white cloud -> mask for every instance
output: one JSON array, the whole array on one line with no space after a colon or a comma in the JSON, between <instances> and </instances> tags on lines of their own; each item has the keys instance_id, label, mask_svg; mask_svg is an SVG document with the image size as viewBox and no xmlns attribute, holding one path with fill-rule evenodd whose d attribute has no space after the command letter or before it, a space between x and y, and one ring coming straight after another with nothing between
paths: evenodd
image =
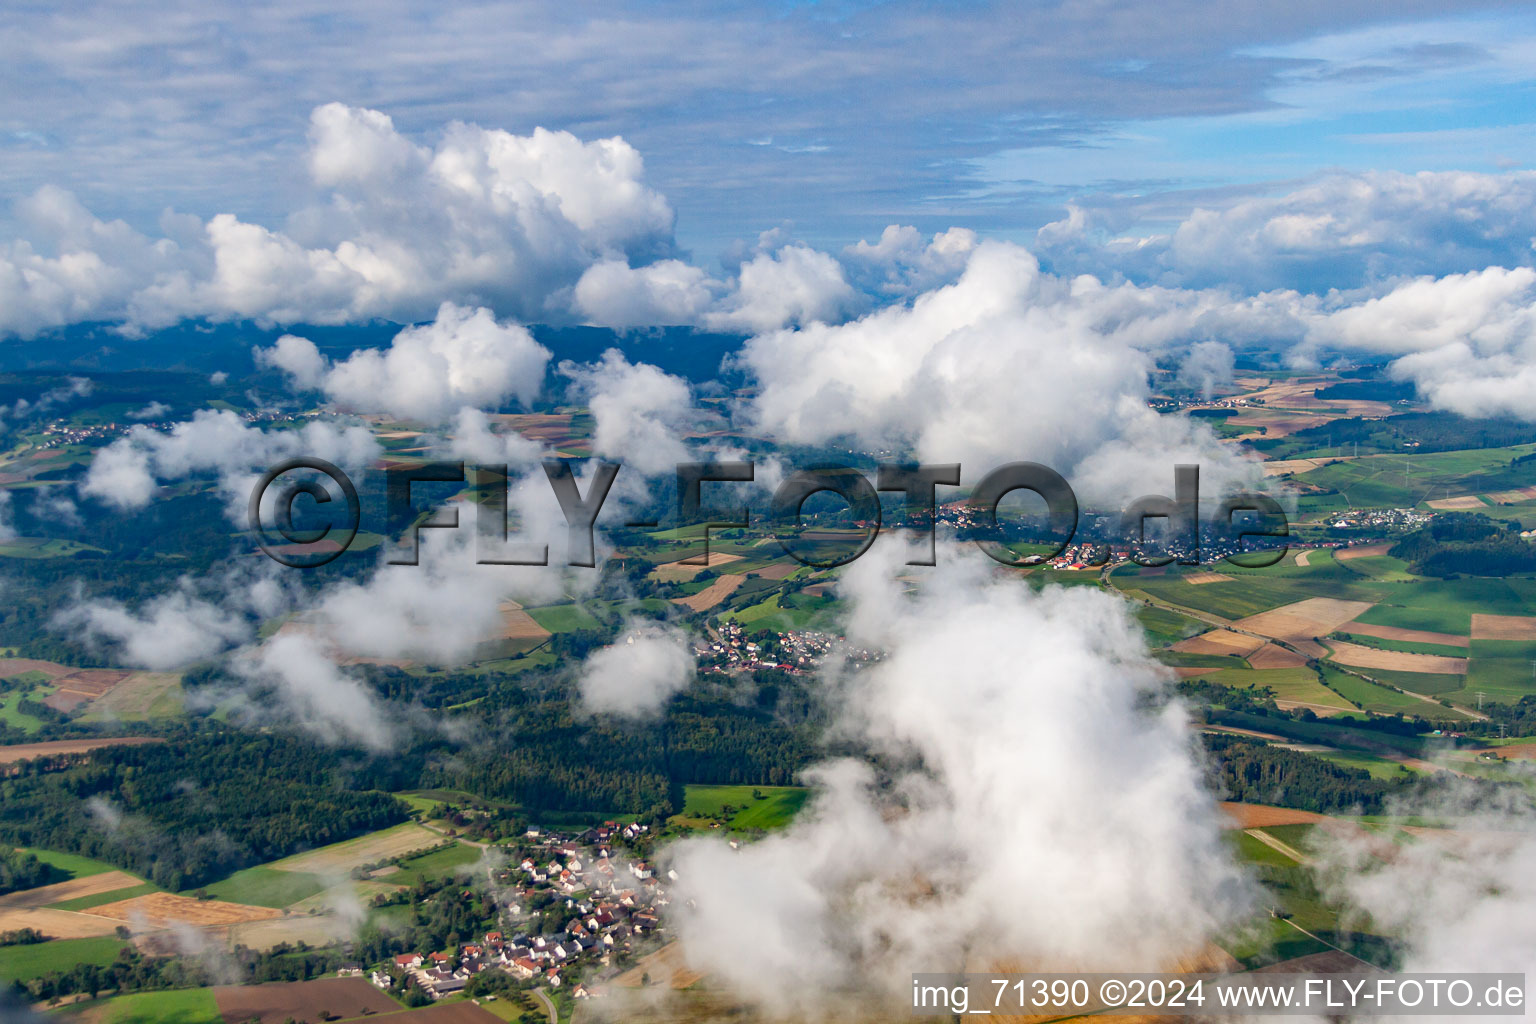
<instances>
[{"instance_id":1,"label":"white cloud","mask_svg":"<svg viewBox=\"0 0 1536 1024\"><path fill-rule=\"evenodd\" d=\"M837 321L862 304L845 278L841 267L833 257L804 245L783 246L775 253L761 253L740 267L734 292L722 303L722 310L705 315L704 325L721 330L767 331L789 325Z\"/></svg>"},{"instance_id":2,"label":"white cloud","mask_svg":"<svg viewBox=\"0 0 1536 1024\"><path fill-rule=\"evenodd\" d=\"M842 325L818 325L760 335L748 341L738 357L761 385L742 410L751 425L785 442L816 444L847 436L874 451L911 451L926 462L960 462L968 484L999 465L1023 459L1044 463L1067 475L1108 446L1129 447L1123 475L1098 474L1103 490L1089 497L1122 498L1167 490L1175 455L1201 464L1213 489L1258 481L1255 467L1219 444L1205 426L1162 418L1146 407L1151 352L1246 324L1226 294L1106 284L1089 277L1066 279L1042 273L1029 252L1007 243L985 243L974 249L958 282L924 293L909 306L888 307Z\"/></svg>"},{"instance_id":3,"label":"white cloud","mask_svg":"<svg viewBox=\"0 0 1536 1024\"><path fill-rule=\"evenodd\" d=\"M372 462L380 450L370 431L361 426L313 420L297 430L264 430L248 425L233 411L204 409L163 432L141 424L131 428L126 436L97 451L79 487L81 493L123 509L143 507L154 497L160 481L184 479L199 473L216 473L233 522L245 524L246 504L259 474L281 459L299 455L320 457L352 473Z\"/></svg>"},{"instance_id":4,"label":"white cloud","mask_svg":"<svg viewBox=\"0 0 1536 1024\"><path fill-rule=\"evenodd\" d=\"M561 363L560 372L571 379L577 393L584 398L595 421L591 446L594 455L621 461L646 476L672 471L677 462L688 460L688 450L680 435L701 415L692 405L691 389L686 381L645 363L631 364L617 349L609 349L598 364Z\"/></svg>"},{"instance_id":5,"label":"white cloud","mask_svg":"<svg viewBox=\"0 0 1536 1024\"><path fill-rule=\"evenodd\" d=\"M254 348L253 357L257 366L275 368L286 374L291 385L298 390L309 390L319 385L328 367L328 362L313 343L307 339L286 333L279 337L271 348Z\"/></svg>"},{"instance_id":6,"label":"white cloud","mask_svg":"<svg viewBox=\"0 0 1536 1024\"><path fill-rule=\"evenodd\" d=\"M397 132L390 118L380 112L330 103L313 110L307 161L315 184L332 192L329 202L296 210L282 231L223 212L206 220L170 215L163 219L164 238L152 239L122 223L97 220L70 193L49 186L20 203L18 218L29 226L32 238L0 248L0 332L24 335L87 319L116 319L156 328L190 317L285 323L340 323L382 318L413 321L448 300L493 304L501 312L534 319L564 312L550 306L551 296L570 290L587 267L604 260L653 260L670 252L673 213L664 198L644 185L641 156L619 137L585 142L568 133L537 128L527 137L453 122L435 146L418 145Z\"/></svg>"},{"instance_id":7,"label":"white cloud","mask_svg":"<svg viewBox=\"0 0 1536 1024\"><path fill-rule=\"evenodd\" d=\"M1333 289L1355 289L1410 276L1442 276L1494 265L1530 265L1536 258L1536 171L1488 174L1459 171L1407 173L1371 171L1329 174L1278 195L1244 195L1223 204L1203 205L1186 214L1166 233L1140 236L1124 234L1128 219L1165 214L1171 203L1163 197L1143 211L1134 204L1123 209L1070 207L1067 217L1040 228L1036 240L1040 254L1063 272L1124 273L1135 279L1188 287L1227 286L1246 291L1293 289L1321 295Z\"/></svg>"},{"instance_id":8,"label":"white cloud","mask_svg":"<svg viewBox=\"0 0 1536 1024\"><path fill-rule=\"evenodd\" d=\"M329 398L342 408L434 423L446 422L466 406L499 406L512 397L526 407L539 394L550 353L521 326L497 322L489 308L471 309L444 302L431 323L402 329L386 350L359 349L321 374L318 353L293 341L284 350L281 340L271 355L261 355L296 376L301 373L313 374Z\"/></svg>"},{"instance_id":9,"label":"white cloud","mask_svg":"<svg viewBox=\"0 0 1536 1024\"><path fill-rule=\"evenodd\" d=\"M260 646L252 658L233 662L234 666L254 682L273 686L286 711L283 722L306 730L329 742L354 741L377 750L388 749L397 731L363 683L339 669L311 636L286 635L273 638Z\"/></svg>"},{"instance_id":10,"label":"white cloud","mask_svg":"<svg viewBox=\"0 0 1536 1024\"><path fill-rule=\"evenodd\" d=\"M632 623L613 644L592 653L582 665L577 684L583 706L592 711L610 713L639 719L656 714L671 697L688 686L694 675L694 656L688 634L675 627Z\"/></svg>"},{"instance_id":11,"label":"white cloud","mask_svg":"<svg viewBox=\"0 0 1536 1024\"><path fill-rule=\"evenodd\" d=\"M716 838L684 840L667 851L679 878L671 917L688 958L717 980L772 1011L801 1019L834 1015L840 997L861 1010L904 1005L914 964L938 972L1006 963L1069 970L1166 968L1201 949L1244 913L1250 889L1222 841L1220 813L1203 784L1201 764L1183 707L1145 702L1165 692L1167 672L1151 660L1124 603L1081 588L1040 593L992 577L976 553L944 552L912 596L898 580L905 551L866 554L843 578L852 605L849 642L885 652L885 659L833 679L837 720L830 736L869 748L889 768L886 780L861 761L832 761L810 773L817 795L788 828L735 851Z\"/></svg>"}]
</instances>

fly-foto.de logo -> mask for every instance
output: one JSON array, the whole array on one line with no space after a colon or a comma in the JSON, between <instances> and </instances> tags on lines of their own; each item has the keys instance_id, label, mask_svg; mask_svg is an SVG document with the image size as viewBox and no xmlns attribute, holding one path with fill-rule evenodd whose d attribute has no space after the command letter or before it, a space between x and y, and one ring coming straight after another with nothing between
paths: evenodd
<instances>
[{"instance_id":1,"label":"fly-foto.de logo","mask_svg":"<svg viewBox=\"0 0 1536 1024\"><path fill-rule=\"evenodd\" d=\"M882 463L873 477L846 465L820 464L790 474L775 488L761 525L791 559L820 568L848 564L869 549L886 523L880 493L900 494L898 526L917 532L925 551L907 560L910 565L935 565L939 487L960 485L960 464ZM1174 466L1174 496L1145 495L1127 505L1106 530L1096 523L1086 564L1104 564L1117 541L1125 546L1125 556L1143 565L1199 564L1202 549L1226 559L1245 553L1245 540L1289 537L1287 516L1275 498L1257 491L1225 495L1204 520L1200 514L1198 465ZM362 525L362 502L352 479L332 462L299 456L273 466L257 481L248 504L250 527L263 551L286 566L311 569L330 562L351 547ZM1080 537L1080 509L1075 493L1063 475L1039 463L1014 461L989 471L955 507L959 533L1001 564L1016 566L1049 561ZM414 485L468 483L472 490L477 563L529 566L550 565L549 538L513 537L509 531L507 466L432 462L383 470L383 534L391 539L386 561L399 565L418 565L421 529L459 529L459 507L439 507L423 517L412 498ZM707 566L710 529L747 529L754 516L747 504L724 504L731 485L752 484L757 469L753 461L682 462L676 466L676 519L668 529L695 527L704 545L682 563ZM582 460L548 459L541 465L566 522L567 566L596 567L595 527L622 464L590 459L585 493L574 469ZM1045 503L1044 525L1033 533L1030 553L1007 541L999 508L1006 495L1030 491ZM845 505L832 530L805 522L805 502L821 492L837 496ZM1284 546L1248 553L1242 565L1253 568L1276 564L1285 554ZM325 522L303 530L294 524L301 497L307 497L306 518ZM1161 538L1154 545L1149 539L1148 520L1161 520ZM629 529L656 529L658 520L622 522ZM705 485L721 504L704 503Z\"/></svg>"}]
</instances>

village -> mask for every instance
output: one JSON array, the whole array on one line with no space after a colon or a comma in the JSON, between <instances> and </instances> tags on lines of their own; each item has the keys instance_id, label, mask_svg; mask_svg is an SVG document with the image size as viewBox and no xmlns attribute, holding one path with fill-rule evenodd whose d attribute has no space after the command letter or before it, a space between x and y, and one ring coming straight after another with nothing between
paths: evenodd
<instances>
[{"instance_id":1,"label":"village","mask_svg":"<svg viewBox=\"0 0 1536 1024\"><path fill-rule=\"evenodd\" d=\"M574 838L530 827L524 839L539 851L494 872L507 930L486 932L478 941L447 950L400 954L369 972L369 979L378 989L404 989L413 984L434 1001L463 991L474 976L492 970L554 988L569 986L574 998L585 999L597 994L589 974L609 976L621 969L617 960L634 954L639 944L661 932L660 916L669 898L653 864L616 853L616 844L633 842L649 834L649 825L607 822ZM536 905L555 906L562 903L568 916L559 932L531 935L512 927ZM350 967L342 973L362 973L361 967Z\"/></svg>"}]
</instances>

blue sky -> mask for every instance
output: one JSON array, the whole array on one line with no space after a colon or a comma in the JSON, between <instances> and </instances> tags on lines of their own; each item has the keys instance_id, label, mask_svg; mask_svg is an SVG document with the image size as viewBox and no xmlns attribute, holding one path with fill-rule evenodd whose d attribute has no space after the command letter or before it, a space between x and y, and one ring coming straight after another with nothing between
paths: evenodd
<instances>
[{"instance_id":1,"label":"blue sky","mask_svg":"<svg viewBox=\"0 0 1536 1024\"><path fill-rule=\"evenodd\" d=\"M1379 4L1333 1L1284 5L1124 4L791 4L772 11L690 4L588 7L487 4L436 10L395 4L284 4L252 13L214 5L122 5L75 15L40 3L9 6L0 83L11 100L0 115L0 173L12 201L47 183L70 189L99 217L122 217L147 232L167 207L206 218L222 211L276 225L314 191L301 161L311 109L330 100L384 111L404 134L428 143L456 118L521 133L540 125L591 138L620 133L644 155L647 179L677 210L677 241L705 266L736 241L779 226L815 245L841 246L898 221L934 231L955 225L1022 240L1072 202L1122 208L1135 224L1172 220L1194 205L1285 188L1331 168L1494 171L1536 165L1532 123L1536 12L1519 5L1395 4L1387 21Z\"/></svg>"}]
</instances>

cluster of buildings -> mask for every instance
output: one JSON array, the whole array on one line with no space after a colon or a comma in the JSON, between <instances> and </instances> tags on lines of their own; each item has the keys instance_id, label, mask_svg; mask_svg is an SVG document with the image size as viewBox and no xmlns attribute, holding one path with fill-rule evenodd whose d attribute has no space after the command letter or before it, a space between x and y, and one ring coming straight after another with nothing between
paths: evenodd
<instances>
[{"instance_id":1,"label":"cluster of buildings","mask_svg":"<svg viewBox=\"0 0 1536 1024\"><path fill-rule=\"evenodd\" d=\"M779 669L792 673L811 671L818 667L833 650L853 661L872 661L878 657L876 652L848 646L842 636L814 630L779 632L775 634L777 643L768 650L758 643L748 639L745 631L736 622L724 621L717 626L714 640L697 642L694 653L701 659L715 663L705 671L730 672L761 669Z\"/></svg>"},{"instance_id":2,"label":"cluster of buildings","mask_svg":"<svg viewBox=\"0 0 1536 1024\"><path fill-rule=\"evenodd\" d=\"M1367 508L1338 513L1327 522L1328 527L1336 529L1369 529L1376 528L1397 531L1417 529L1430 522L1434 517L1434 513L1408 508Z\"/></svg>"},{"instance_id":3,"label":"cluster of buildings","mask_svg":"<svg viewBox=\"0 0 1536 1024\"><path fill-rule=\"evenodd\" d=\"M553 914L564 920L559 931L542 934L487 932L480 941L444 952L402 954L394 958L394 966L435 1000L461 991L477 973L498 969L520 980L534 979L555 988L567 982L567 976L576 966L609 966L615 953L632 952L637 942L660 929L661 910L668 904L668 895L655 867L647 862L614 855L614 843L639 839L650 830L645 824L609 822L574 839L530 828L527 837L535 851L496 874L506 912L515 919L525 917L541 893L555 898L545 905L544 920ZM390 973L375 970L371 982L384 989L394 984ZM580 999L590 995L584 985L576 984L572 992Z\"/></svg>"}]
</instances>

